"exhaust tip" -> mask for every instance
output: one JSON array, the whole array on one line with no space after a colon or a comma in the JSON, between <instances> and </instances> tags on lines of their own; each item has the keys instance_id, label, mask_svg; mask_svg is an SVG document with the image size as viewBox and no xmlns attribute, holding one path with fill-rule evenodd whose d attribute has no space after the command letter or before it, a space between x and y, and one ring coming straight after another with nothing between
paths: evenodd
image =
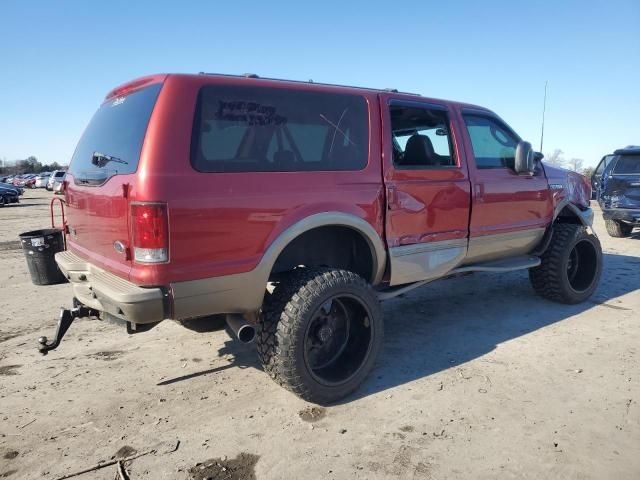
<instances>
[{"instance_id":1,"label":"exhaust tip","mask_svg":"<svg viewBox=\"0 0 640 480\"><path fill-rule=\"evenodd\" d=\"M256 335L256 331L255 327L247 322L239 315L234 314L230 314L226 316L226 322L228 326L238 340L243 343L247 344L252 343L255 339Z\"/></svg>"},{"instance_id":2,"label":"exhaust tip","mask_svg":"<svg viewBox=\"0 0 640 480\"><path fill-rule=\"evenodd\" d=\"M238 340L243 343L247 344L251 343L255 340L256 332L254 327L249 325L244 325L238 330L237 335Z\"/></svg>"}]
</instances>

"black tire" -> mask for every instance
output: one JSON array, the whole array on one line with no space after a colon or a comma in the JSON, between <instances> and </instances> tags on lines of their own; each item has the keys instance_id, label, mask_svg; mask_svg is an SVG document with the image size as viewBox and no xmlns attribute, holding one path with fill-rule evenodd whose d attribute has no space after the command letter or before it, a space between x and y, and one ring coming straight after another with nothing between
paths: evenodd
<instances>
[{"instance_id":1,"label":"black tire","mask_svg":"<svg viewBox=\"0 0 640 480\"><path fill-rule=\"evenodd\" d=\"M4 207L7 202L5 197L4 196L0 196L0 208Z\"/></svg>"},{"instance_id":2,"label":"black tire","mask_svg":"<svg viewBox=\"0 0 640 480\"><path fill-rule=\"evenodd\" d=\"M576 304L584 301L592 295L598 285L602 269L602 251L600 243L596 236L587 232L585 226L573 224L554 224L552 238L547 249L541 257L541 265L529 270L529 277L534 290L540 295L552 301L569 304Z\"/></svg>"},{"instance_id":3,"label":"black tire","mask_svg":"<svg viewBox=\"0 0 640 480\"><path fill-rule=\"evenodd\" d=\"M257 337L258 352L265 371L279 384L305 400L320 404L329 404L341 399L356 390L370 371L381 348L383 336L383 316L377 296L371 287L364 279L352 272L338 269L320 268L300 268L285 276L272 293L266 297Z\"/></svg>"},{"instance_id":4,"label":"black tire","mask_svg":"<svg viewBox=\"0 0 640 480\"><path fill-rule=\"evenodd\" d=\"M610 219L606 219L605 222L606 229L608 233L611 237L620 238L626 237L630 236L633 229L633 226L622 222Z\"/></svg>"}]
</instances>

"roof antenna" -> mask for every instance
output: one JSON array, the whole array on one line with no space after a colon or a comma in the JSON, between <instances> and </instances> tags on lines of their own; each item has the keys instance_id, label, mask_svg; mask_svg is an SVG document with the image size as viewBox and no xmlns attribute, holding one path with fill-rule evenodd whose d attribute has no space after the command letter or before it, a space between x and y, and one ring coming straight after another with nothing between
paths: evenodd
<instances>
[{"instance_id":1,"label":"roof antenna","mask_svg":"<svg viewBox=\"0 0 640 480\"><path fill-rule=\"evenodd\" d=\"M539 152L541 152L542 153L544 134L545 114L546 110L547 88L548 81L545 81L544 96L543 105L542 120L541 131L540 148Z\"/></svg>"}]
</instances>

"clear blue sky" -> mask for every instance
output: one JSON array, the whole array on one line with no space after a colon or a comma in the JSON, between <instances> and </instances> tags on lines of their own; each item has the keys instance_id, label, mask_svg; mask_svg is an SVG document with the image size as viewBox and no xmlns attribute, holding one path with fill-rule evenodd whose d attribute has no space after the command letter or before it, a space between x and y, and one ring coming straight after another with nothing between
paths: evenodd
<instances>
[{"instance_id":1,"label":"clear blue sky","mask_svg":"<svg viewBox=\"0 0 640 480\"><path fill-rule=\"evenodd\" d=\"M511 1L438 1L369 2L330 1L310 2L244 1L192 2L132 1L122 2L2 0L0 6L2 25L0 48L0 158L14 160L35 154L41 161L67 163L84 127L108 90L125 81L149 73L206 71L228 73L254 72L258 75L376 87L391 87L435 97L465 101L489 107L502 116L522 136L538 147L544 80L549 84L544 153L560 147L567 158L578 157L593 165L604 154L628 144L640 144L640 0L515 2Z\"/></svg>"}]
</instances>

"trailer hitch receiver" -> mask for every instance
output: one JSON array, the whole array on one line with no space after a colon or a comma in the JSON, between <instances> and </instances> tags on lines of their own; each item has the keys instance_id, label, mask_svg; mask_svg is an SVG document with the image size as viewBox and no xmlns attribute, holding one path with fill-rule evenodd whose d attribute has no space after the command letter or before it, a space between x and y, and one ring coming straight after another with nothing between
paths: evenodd
<instances>
[{"instance_id":1,"label":"trailer hitch receiver","mask_svg":"<svg viewBox=\"0 0 640 480\"><path fill-rule=\"evenodd\" d=\"M95 312L91 309L90 309L81 305L70 309L61 308L55 336L52 342L48 344L48 340L46 336L39 337L38 342L38 350L42 355L46 355L49 351L57 348L60 344L62 339L75 319L79 317L90 316Z\"/></svg>"}]
</instances>

